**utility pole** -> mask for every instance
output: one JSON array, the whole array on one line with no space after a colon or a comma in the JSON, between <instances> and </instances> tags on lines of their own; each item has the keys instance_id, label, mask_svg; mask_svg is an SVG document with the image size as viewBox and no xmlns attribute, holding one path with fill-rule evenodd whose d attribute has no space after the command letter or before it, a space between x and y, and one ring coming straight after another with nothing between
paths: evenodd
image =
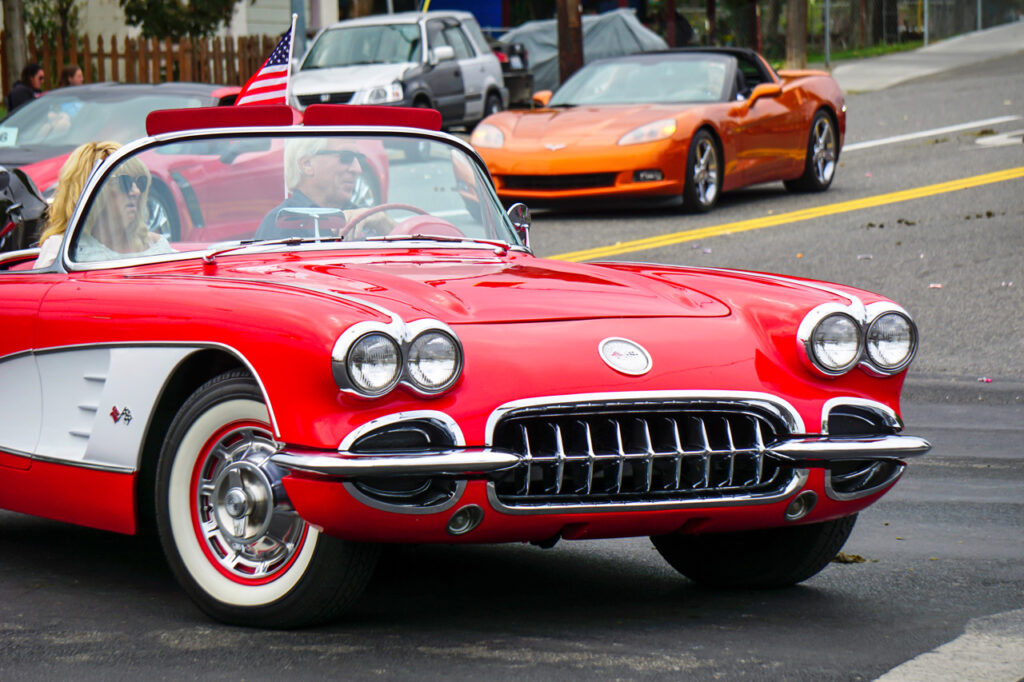
<instances>
[{"instance_id":1,"label":"utility pole","mask_svg":"<svg viewBox=\"0 0 1024 682\"><path fill-rule=\"evenodd\" d=\"M559 82L563 83L574 73L583 66L584 60L581 15L579 0L557 0L557 26L559 61Z\"/></svg>"},{"instance_id":2,"label":"utility pole","mask_svg":"<svg viewBox=\"0 0 1024 682\"><path fill-rule=\"evenodd\" d=\"M4 72L2 76L2 86L4 91L1 95L5 95L7 91L19 78L27 60L27 47L25 33L25 24L22 0L2 0L5 37L5 52L3 56Z\"/></svg>"}]
</instances>

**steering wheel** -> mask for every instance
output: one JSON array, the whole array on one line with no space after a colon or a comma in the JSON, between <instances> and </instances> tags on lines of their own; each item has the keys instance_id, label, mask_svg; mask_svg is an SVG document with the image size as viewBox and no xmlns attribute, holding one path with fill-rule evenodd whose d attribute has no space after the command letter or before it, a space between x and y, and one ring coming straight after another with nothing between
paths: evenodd
<instances>
[{"instance_id":1,"label":"steering wheel","mask_svg":"<svg viewBox=\"0 0 1024 682\"><path fill-rule=\"evenodd\" d=\"M404 210L415 213L419 215L430 215L427 211L412 205L401 203L384 203L371 208L362 213L351 221L339 232L339 236L345 236L351 232L354 228L371 216L389 210Z\"/></svg>"},{"instance_id":2,"label":"steering wheel","mask_svg":"<svg viewBox=\"0 0 1024 682\"><path fill-rule=\"evenodd\" d=\"M349 222L342 231L341 236L346 235L367 218L376 213L390 209L403 210L418 214L401 221L391 230L390 235L410 235L421 234L449 237L465 237L464 233L458 228L446 220L433 216L428 212L418 207L406 204L396 203L386 203L369 209Z\"/></svg>"}]
</instances>

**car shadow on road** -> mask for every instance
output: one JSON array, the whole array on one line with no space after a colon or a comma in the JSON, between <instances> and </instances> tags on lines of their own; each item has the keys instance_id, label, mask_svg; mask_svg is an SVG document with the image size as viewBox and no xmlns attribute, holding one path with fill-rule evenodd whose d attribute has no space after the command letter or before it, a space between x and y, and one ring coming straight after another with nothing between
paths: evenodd
<instances>
[{"instance_id":1,"label":"car shadow on road","mask_svg":"<svg viewBox=\"0 0 1024 682\"><path fill-rule=\"evenodd\" d=\"M705 590L677 574L663 562L646 539L629 540L563 543L551 551L525 545L443 545L387 546L366 593L339 622L314 631L360 633L367 627L386 627L411 632L424 628L469 628L478 632L500 632L516 623L544 623L543 628L553 634L563 627L575 627L585 615L587 627L617 627L624 623L680 627L692 622L728 622L754 610L803 617L834 610L846 596L808 585L768 592ZM0 620L13 618L12 611L32 611L32 620L72 622L65 613L69 603L82 621L111 609L110 600L116 598L118 619L140 629L183 626L218 627L188 601L169 570L155 538L126 536L0 511L0 593L22 595L0 607Z\"/></svg>"}]
</instances>

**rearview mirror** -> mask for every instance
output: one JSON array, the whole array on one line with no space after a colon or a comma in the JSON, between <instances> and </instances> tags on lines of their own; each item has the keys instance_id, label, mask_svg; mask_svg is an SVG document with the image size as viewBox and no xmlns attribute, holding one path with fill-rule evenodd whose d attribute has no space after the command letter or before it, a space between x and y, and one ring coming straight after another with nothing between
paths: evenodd
<instances>
[{"instance_id":1,"label":"rearview mirror","mask_svg":"<svg viewBox=\"0 0 1024 682\"><path fill-rule=\"evenodd\" d=\"M453 47L446 45L433 48L430 52L429 64L435 65L443 61L454 60L455 56L455 52Z\"/></svg>"},{"instance_id":2,"label":"rearview mirror","mask_svg":"<svg viewBox=\"0 0 1024 682\"><path fill-rule=\"evenodd\" d=\"M276 227L291 236L302 237L312 230L314 240L319 240L323 237L333 237L340 234L346 223L345 215L341 209L331 208L286 207L278 210L275 221Z\"/></svg>"},{"instance_id":3,"label":"rearview mirror","mask_svg":"<svg viewBox=\"0 0 1024 682\"><path fill-rule=\"evenodd\" d=\"M772 83L761 83L754 87L748 100L751 106L758 99L764 97L776 97L780 95L783 89L778 84Z\"/></svg>"},{"instance_id":4,"label":"rearview mirror","mask_svg":"<svg viewBox=\"0 0 1024 682\"><path fill-rule=\"evenodd\" d=\"M546 107L550 100L553 94L551 90L544 90L533 93L532 97L532 101L535 106L542 107Z\"/></svg>"},{"instance_id":5,"label":"rearview mirror","mask_svg":"<svg viewBox=\"0 0 1024 682\"><path fill-rule=\"evenodd\" d=\"M529 209L525 204L518 202L509 207L507 214L516 232L521 236L525 247L530 250L529 232L532 220Z\"/></svg>"}]
</instances>

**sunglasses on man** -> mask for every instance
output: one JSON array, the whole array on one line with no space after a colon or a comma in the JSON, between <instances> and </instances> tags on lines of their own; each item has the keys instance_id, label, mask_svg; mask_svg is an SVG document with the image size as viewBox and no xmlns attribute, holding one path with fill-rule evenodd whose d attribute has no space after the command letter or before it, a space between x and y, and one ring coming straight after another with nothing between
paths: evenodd
<instances>
[{"instance_id":1,"label":"sunglasses on man","mask_svg":"<svg viewBox=\"0 0 1024 682\"><path fill-rule=\"evenodd\" d=\"M119 186L123 193L130 194L133 186L137 186L140 192L140 193L145 192L148 185L148 177L144 175L136 176L122 174L117 176L116 176L119 183Z\"/></svg>"},{"instance_id":2,"label":"sunglasses on man","mask_svg":"<svg viewBox=\"0 0 1024 682\"><path fill-rule=\"evenodd\" d=\"M314 155L319 156L336 156L342 165L351 165L359 156L356 152L349 150L321 150Z\"/></svg>"}]
</instances>

